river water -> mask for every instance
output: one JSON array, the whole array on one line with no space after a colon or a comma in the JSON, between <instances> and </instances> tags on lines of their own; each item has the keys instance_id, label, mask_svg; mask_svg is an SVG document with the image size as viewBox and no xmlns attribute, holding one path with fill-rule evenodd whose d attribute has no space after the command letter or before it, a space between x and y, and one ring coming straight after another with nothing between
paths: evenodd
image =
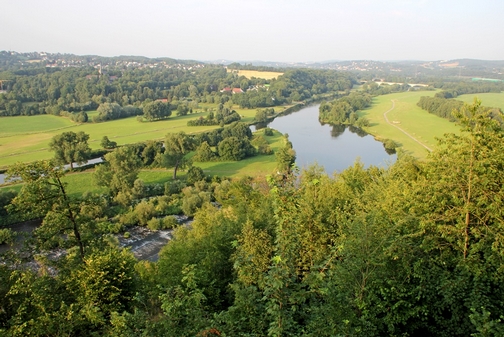
<instances>
[{"instance_id":1,"label":"river water","mask_svg":"<svg viewBox=\"0 0 504 337\"><path fill-rule=\"evenodd\" d=\"M344 126L321 125L318 118L319 105L306 107L294 113L276 118L267 126L279 131L284 134L288 132L289 138L297 155L296 163L301 169L316 163L324 167L327 173L331 174L335 171L339 172L353 165L358 158L367 168L371 165L385 167L395 162L396 154L387 154L382 143L375 140L373 136L367 134L359 128Z\"/></svg>"}]
</instances>

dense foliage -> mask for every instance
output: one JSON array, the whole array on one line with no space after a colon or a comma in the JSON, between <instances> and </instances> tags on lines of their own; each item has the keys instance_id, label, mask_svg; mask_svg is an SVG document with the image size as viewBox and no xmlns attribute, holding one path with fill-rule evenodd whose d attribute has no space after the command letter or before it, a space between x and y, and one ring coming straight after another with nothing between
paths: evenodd
<instances>
[{"instance_id":1,"label":"dense foliage","mask_svg":"<svg viewBox=\"0 0 504 337\"><path fill-rule=\"evenodd\" d=\"M357 111L371 106L372 96L366 93L357 92L353 92L348 95L337 99L331 102L322 102L319 108L319 120L326 123L335 124L348 124L360 126L366 126L367 122L365 118L359 118Z\"/></svg>"},{"instance_id":2,"label":"dense foliage","mask_svg":"<svg viewBox=\"0 0 504 337\"><path fill-rule=\"evenodd\" d=\"M446 98L453 95L443 91L438 93L433 97L422 96L417 104L421 108L427 111L440 117L445 118L451 121L456 121L456 117L452 112L458 110L463 106L463 102L450 98ZM489 116L497 121L501 126L504 122L502 118L502 112L500 108L486 108L486 110L489 110Z\"/></svg>"},{"instance_id":3,"label":"dense foliage","mask_svg":"<svg viewBox=\"0 0 504 337\"><path fill-rule=\"evenodd\" d=\"M93 61L81 60L70 67L44 67L35 63L26 64L24 69L8 63L0 64L0 78L5 93L0 94L0 116L48 114L67 116L79 122L87 122L87 116L84 112L98 109L99 115L94 117L93 121L98 122L144 114L145 118L150 121L168 117L174 110L179 116L192 112L192 106L200 103L225 103L230 101L245 108L270 107L310 98L314 95L351 89L355 81L351 75L331 70L290 70L276 79L268 80L253 78L249 79L232 72L227 72L223 66L197 64L192 67L163 60L150 65L132 61L103 59ZM242 89L242 93L233 94L232 88ZM124 66L134 63L135 67Z\"/></svg>"}]
</instances>

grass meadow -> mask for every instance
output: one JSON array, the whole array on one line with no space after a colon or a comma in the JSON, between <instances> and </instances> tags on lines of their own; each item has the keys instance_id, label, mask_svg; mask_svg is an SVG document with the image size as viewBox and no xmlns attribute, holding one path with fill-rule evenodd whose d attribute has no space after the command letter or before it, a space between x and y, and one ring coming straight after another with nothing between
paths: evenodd
<instances>
[{"instance_id":1,"label":"grass meadow","mask_svg":"<svg viewBox=\"0 0 504 337\"><path fill-rule=\"evenodd\" d=\"M492 107L499 108L504 111L504 92L499 93L485 93L473 94L459 95L456 99L467 103L472 104L475 98L477 98L482 101L482 105L486 107Z\"/></svg>"},{"instance_id":2,"label":"grass meadow","mask_svg":"<svg viewBox=\"0 0 504 337\"><path fill-rule=\"evenodd\" d=\"M195 113L184 116L172 116L165 120L150 122L140 122L134 117L99 123L75 123L67 118L48 115L9 117L0 117L0 168L4 168L17 162L26 162L53 158L53 153L49 151L48 145L52 137L63 132L70 131L77 132L82 131L90 135L90 147L94 149L100 148L101 139L105 136L121 145L156 139L163 139L166 134L183 131L189 134L202 132L214 129L219 126L186 126L189 120L206 116L209 112L203 112L204 108L216 108L216 104L201 104L201 109L195 109ZM256 113L256 109L241 109L237 107L233 107L242 117L243 122L252 122ZM281 106L278 110L284 110Z\"/></svg>"},{"instance_id":3,"label":"grass meadow","mask_svg":"<svg viewBox=\"0 0 504 337\"><path fill-rule=\"evenodd\" d=\"M413 91L384 95L373 98L372 107L359 112L359 115L367 118L370 122L370 126L364 130L373 135L378 139L391 139L398 143L401 149L406 153L418 158L423 159L427 156L428 152L426 148L419 144L395 127L387 123L384 117L384 113L388 111L387 116L389 121L407 132L420 142L430 148L433 149L437 143L436 137L441 137L446 133L459 133L459 128L456 124L427 112L416 105L421 96L433 96L436 91ZM393 110L393 105L392 100L396 104Z\"/></svg>"},{"instance_id":4,"label":"grass meadow","mask_svg":"<svg viewBox=\"0 0 504 337\"><path fill-rule=\"evenodd\" d=\"M275 155L259 155L236 162L231 161L219 162L196 162L192 165L200 167L204 170L205 174L212 176L214 175L230 177L252 176L256 177L274 173L276 166L276 162ZM80 196L85 192L89 192L102 193L106 192L106 188L97 185L93 177L94 168L83 172L67 173L63 180L67 185L67 191L69 195L76 196ZM143 180L145 184L164 184L172 179L173 169L167 169L158 168L154 169L142 169L139 174L139 179ZM278 150L283 144L283 137L278 131L274 131L274 135L266 137L273 151ZM5 185L0 188L7 190L12 189L18 191L22 188L22 184ZM179 170L176 177L184 179L187 170Z\"/></svg>"}]
</instances>

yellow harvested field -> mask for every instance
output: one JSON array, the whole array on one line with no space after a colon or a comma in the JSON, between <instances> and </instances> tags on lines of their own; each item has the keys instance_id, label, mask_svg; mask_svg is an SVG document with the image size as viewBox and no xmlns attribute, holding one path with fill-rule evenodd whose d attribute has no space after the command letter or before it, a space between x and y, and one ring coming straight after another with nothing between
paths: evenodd
<instances>
[{"instance_id":1,"label":"yellow harvested field","mask_svg":"<svg viewBox=\"0 0 504 337\"><path fill-rule=\"evenodd\" d=\"M240 76L244 76L249 79L253 77L257 78L261 78L267 80L274 79L284 74L281 72L259 71L251 70L241 70L227 69L228 72L232 72L236 73Z\"/></svg>"}]
</instances>

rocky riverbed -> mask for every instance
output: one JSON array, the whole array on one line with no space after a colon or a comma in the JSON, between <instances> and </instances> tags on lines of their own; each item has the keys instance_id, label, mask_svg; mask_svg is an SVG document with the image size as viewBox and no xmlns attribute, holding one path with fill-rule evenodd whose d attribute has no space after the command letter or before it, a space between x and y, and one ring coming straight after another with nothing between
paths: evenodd
<instances>
[{"instance_id":1,"label":"rocky riverbed","mask_svg":"<svg viewBox=\"0 0 504 337\"><path fill-rule=\"evenodd\" d=\"M126 238L123 233L116 235L121 247L129 248L138 260L146 260L154 262L158 260L160 250L172 239L173 229L166 230L150 231L147 227L135 226L127 229L129 234ZM5 245L0 245L0 254L5 252L10 249L21 249L23 238L28 235L37 227L41 224L40 220L30 221L9 227L13 230L23 234L18 236L18 240L13 246ZM185 216L176 216L178 223L183 226L190 226L192 220ZM57 251L49 253L48 256L53 255L60 256L65 253L62 249Z\"/></svg>"}]
</instances>

